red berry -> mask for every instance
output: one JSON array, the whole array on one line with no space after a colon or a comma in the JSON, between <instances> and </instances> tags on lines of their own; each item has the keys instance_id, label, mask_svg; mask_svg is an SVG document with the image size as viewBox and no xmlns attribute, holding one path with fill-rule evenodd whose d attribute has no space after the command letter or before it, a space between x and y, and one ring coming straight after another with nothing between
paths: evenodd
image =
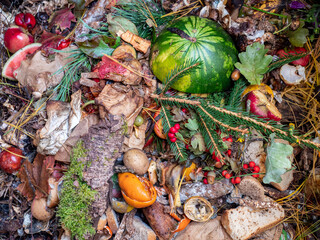
<instances>
[{"instance_id":1,"label":"red berry","mask_svg":"<svg viewBox=\"0 0 320 240\"><path fill-rule=\"evenodd\" d=\"M169 139L170 138L176 137L175 136L175 134L170 132L168 134Z\"/></svg>"},{"instance_id":2,"label":"red berry","mask_svg":"<svg viewBox=\"0 0 320 240\"><path fill-rule=\"evenodd\" d=\"M231 155L231 149L228 149L226 153L230 158Z\"/></svg>"},{"instance_id":3,"label":"red berry","mask_svg":"<svg viewBox=\"0 0 320 240\"><path fill-rule=\"evenodd\" d=\"M204 184L208 184L208 182L207 178L204 178L203 181Z\"/></svg>"},{"instance_id":4,"label":"red berry","mask_svg":"<svg viewBox=\"0 0 320 240\"><path fill-rule=\"evenodd\" d=\"M225 177L228 172L227 170L223 170L222 172L222 176L224 176Z\"/></svg>"},{"instance_id":5,"label":"red berry","mask_svg":"<svg viewBox=\"0 0 320 240\"><path fill-rule=\"evenodd\" d=\"M171 138L168 139L172 142L176 142L177 140L177 138L175 137Z\"/></svg>"},{"instance_id":6,"label":"red berry","mask_svg":"<svg viewBox=\"0 0 320 240\"><path fill-rule=\"evenodd\" d=\"M207 171L205 172L204 173L204 177L207 177L208 173Z\"/></svg>"},{"instance_id":7,"label":"red berry","mask_svg":"<svg viewBox=\"0 0 320 240\"><path fill-rule=\"evenodd\" d=\"M213 152L212 157L213 161L214 160L216 156L215 153L216 152Z\"/></svg>"},{"instance_id":8,"label":"red berry","mask_svg":"<svg viewBox=\"0 0 320 240\"><path fill-rule=\"evenodd\" d=\"M235 180L235 184L239 184L241 182L241 178L240 177L236 177Z\"/></svg>"},{"instance_id":9,"label":"red berry","mask_svg":"<svg viewBox=\"0 0 320 240\"><path fill-rule=\"evenodd\" d=\"M0 153L0 168L6 172L8 173L12 173L17 171L20 169L21 165L22 157L20 157L22 155L22 151L19 149L14 147L10 147L6 150L8 151L4 150ZM19 155L21 155L20 156L16 156Z\"/></svg>"},{"instance_id":10,"label":"red berry","mask_svg":"<svg viewBox=\"0 0 320 240\"><path fill-rule=\"evenodd\" d=\"M237 184L235 182L235 178L232 178L231 181L232 184Z\"/></svg>"},{"instance_id":11,"label":"red berry","mask_svg":"<svg viewBox=\"0 0 320 240\"><path fill-rule=\"evenodd\" d=\"M215 155L215 160L216 162L220 162L220 158L216 156Z\"/></svg>"},{"instance_id":12,"label":"red berry","mask_svg":"<svg viewBox=\"0 0 320 240\"><path fill-rule=\"evenodd\" d=\"M61 50L69 46L71 42L71 40L69 39L64 39L62 40L58 43L57 50Z\"/></svg>"},{"instance_id":13,"label":"red berry","mask_svg":"<svg viewBox=\"0 0 320 240\"><path fill-rule=\"evenodd\" d=\"M251 161L249 163L249 167L252 168L254 168L255 164L255 162Z\"/></svg>"},{"instance_id":14,"label":"red berry","mask_svg":"<svg viewBox=\"0 0 320 240\"><path fill-rule=\"evenodd\" d=\"M255 172L259 173L260 171L260 167L258 166L254 166L253 168L253 172Z\"/></svg>"},{"instance_id":15,"label":"red berry","mask_svg":"<svg viewBox=\"0 0 320 240\"><path fill-rule=\"evenodd\" d=\"M185 147L188 151L189 148L189 145L187 144L186 143Z\"/></svg>"},{"instance_id":16,"label":"red berry","mask_svg":"<svg viewBox=\"0 0 320 240\"><path fill-rule=\"evenodd\" d=\"M232 174L227 173L225 176L226 179L230 179L231 175Z\"/></svg>"},{"instance_id":17,"label":"red berry","mask_svg":"<svg viewBox=\"0 0 320 240\"><path fill-rule=\"evenodd\" d=\"M169 132L174 133L174 134L178 132L176 128L175 127L171 127L169 131Z\"/></svg>"},{"instance_id":18,"label":"red berry","mask_svg":"<svg viewBox=\"0 0 320 240\"><path fill-rule=\"evenodd\" d=\"M252 177L257 178L259 177L259 174L253 174ZM256 173L258 172L254 172L252 173Z\"/></svg>"},{"instance_id":19,"label":"red berry","mask_svg":"<svg viewBox=\"0 0 320 240\"><path fill-rule=\"evenodd\" d=\"M181 111L185 113L189 112L188 111L186 108L182 108Z\"/></svg>"},{"instance_id":20,"label":"red berry","mask_svg":"<svg viewBox=\"0 0 320 240\"><path fill-rule=\"evenodd\" d=\"M226 141L226 140L225 136L222 140L225 141Z\"/></svg>"},{"instance_id":21,"label":"red berry","mask_svg":"<svg viewBox=\"0 0 320 240\"><path fill-rule=\"evenodd\" d=\"M221 130L220 129L216 129L216 132L219 136L221 134Z\"/></svg>"},{"instance_id":22,"label":"red berry","mask_svg":"<svg viewBox=\"0 0 320 240\"><path fill-rule=\"evenodd\" d=\"M243 164L243 169L245 169L245 170L249 168L248 164Z\"/></svg>"},{"instance_id":23,"label":"red berry","mask_svg":"<svg viewBox=\"0 0 320 240\"><path fill-rule=\"evenodd\" d=\"M180 124L176 123L174 126L174 128L178 131L180 128Z\"/></svg>"},{"instance_id":24,"label":"red berry","mask_svg":"<svg viewBox=\"0 0 320 240\"><path fill-rule=\"evenodd\" d=\"M230 137L229 136L226 140L226 141L231 142L233 142L233 139Z\"/></svg>"}]
</instances>

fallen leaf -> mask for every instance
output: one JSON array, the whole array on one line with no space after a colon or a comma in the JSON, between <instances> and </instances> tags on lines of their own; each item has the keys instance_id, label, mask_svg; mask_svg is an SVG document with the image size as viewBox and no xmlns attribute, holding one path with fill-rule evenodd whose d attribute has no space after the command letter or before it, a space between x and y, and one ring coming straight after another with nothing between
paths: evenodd
<instances>
[{"instance_id":1,"label":"fallen leaf","mask_svg":"<svg viewBox=\"0 0 320 240\"><path fill-rule=\"evenodd\" d=\"M293 148L291 145L277 142L274 141L274 134L270 135L271 141L271 145L267 147L267 156L265 164L266 166L266 174L264 178L263 177L263 182L266 184L273 182L279 183L282 181L281 176L283 174L291 168L291 162L289 158L290 156L293 152Z\"/></svg>"},{"instance_id":2,"label":"fallen leaf","mask_svg":"<svg viewBox=\"0 0 320 240\"><path fill-rule=\"evenodd\" d=\"M23 164L19 172L18 177L20 178L21 182L17 188L21 193L22 195L26 197L29 202L34 198L38 198L37 199L45 197L48 195L48 180L53 170L54 165L55 161L53 156L49 156L45 157L45 155L37 154L32 164L27 159Z\"/></svg>"},{"instance_id":3,"label":"fallen leaf","mask_svg":"<svg viewBox=\"0 0 320 240\"><path fill-rule=\"evenodd\" d=\"M70 8L64 8L62 9L57 11L50 17L49 22L49 27L50 29L54 27L55 26L61 30L62 31L65 29L70 28L72 20L74 22L76 22L76 19L72 12Z\"/></svg>"}]
</instances>

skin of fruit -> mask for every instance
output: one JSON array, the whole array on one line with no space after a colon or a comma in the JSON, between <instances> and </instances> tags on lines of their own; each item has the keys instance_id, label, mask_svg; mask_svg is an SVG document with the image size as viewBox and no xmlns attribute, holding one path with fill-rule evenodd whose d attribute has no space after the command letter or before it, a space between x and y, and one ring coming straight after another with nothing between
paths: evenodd
<instances>
[{"instance_id":1,"label":"skin of fruit","mask_svg":"<svg viewBox=\"0 0 320 240\"><path fill-rule=\"evenodd\" d=\"M21 166L22 157L16 155L22 155L22 151L20 149L12 147L11 147L6 150L3 150L0 154L0 168L6 172L9 173L13 173L19 170Z\"/></svg>"},{"instance_id":2,"label":"skin of fruit","mask_svg":"<svg viewBox=\"0 0 320 240\"><path fill-rule=\"evenodd\" d=\"M36 24L36 20L34 16L32 14L28 13L20 13L16 15L15 20L15 24L19 26L24 28L25 29L33 29Z\"/></svg>"},{"instance_id":3,"label":"skin of fruit","mask_svg":"<svg viewBox=\"0 0 320 240\"><path fill-rule=\"evenodd\" d=\"M123 197L128 204L136 208L143 208L151 205L156 201L157 195L156 191L151 182L146 179L147 178L140 177L128 172L124 172L126 173L120 173L118 174L119 186L120 186Z\"/></svg>"},{"instance_id":4,"label":"skin of fruit","mask_svg":"<svg viewBox=\"0 0 320 240\"><path fill-rule=\"evenodd\" d=\"M34 42L34 40L32 36L28 34L25 33L22 28L16 27L11 27L5 32L4 39L4 43L6 47L11 53L15 53L16 52L20 49Z\"/></svg>"}]
</instances>

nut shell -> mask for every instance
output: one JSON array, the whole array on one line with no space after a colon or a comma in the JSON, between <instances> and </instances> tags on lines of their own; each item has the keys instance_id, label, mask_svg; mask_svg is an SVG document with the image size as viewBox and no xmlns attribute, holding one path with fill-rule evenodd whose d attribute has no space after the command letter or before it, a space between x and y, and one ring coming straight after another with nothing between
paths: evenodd
<instances>
[{"instance_id":1,"label":"nut shell","mask_svg":"<svg viewBox=\"0 0 320 240\"><path fill-rule=\"evenodd\" d=\"M47 208L46 200L45 198L42 198L38 199L34 199L31 206L31 212L33 216L34 217L39 220L42 221L46 221L50 220L53 215L53 213L52 209Z\"/></svg>"},{"instance_id":2,"label":"nut shell","mask_svg":"<svg viewBox=\"0 0 320 240\"><path fill-rule=\"evenodd\" d=\"M185 202L184 207L184 212L187 217L192 220L198 222L204 222L210 219L211 217L214 213L214 211L209 201L208 201L202 197L195 196L190 198Z\"/></svg>"},{"instance_id":3,"label":"nut shell","mask_svg":"<svg viewBox=\"0 0 320 240\"><path fill-rule=\"evenodd\" d=\"M124 155L123 160L124 164L129 170L133 170L136 174L141 175L145 174L147 172L149 165L149 161L146 155L142 150L138 149L129 149Z\"/></svg>"}]
</instances>

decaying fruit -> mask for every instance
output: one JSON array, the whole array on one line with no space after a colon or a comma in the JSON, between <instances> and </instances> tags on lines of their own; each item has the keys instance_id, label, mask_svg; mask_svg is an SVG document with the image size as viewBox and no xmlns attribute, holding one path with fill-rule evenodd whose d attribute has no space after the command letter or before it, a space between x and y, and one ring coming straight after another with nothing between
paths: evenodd
<instances>
[{"instance_id":1,"label":"decaying fruit","mask_svg":"<svg viewBox=\"0 0 320 240\"><path fill-rule=\"evenodd\" d=\"M25 29L30 29L34 28L36 24L36 20L34 16L30 13L20 13L15 16L15 24L24 28Z\"/></svg>"},{"instance_id":2,"label":"decaying fruit","mask_svg":"<svg viewBox=\"0 0 320 240\"><path fill-rule=\"evenodd\" d=\"M162 119L158 119L160 120L157 120L154 126L154 131L157 136L162 139L166 139L166 136L163 129ZM160 111L157 111L154 116L154 120L160 113Z\"/></svg>"},{"instance_id":3,"label":"decaying fruit","mask_svg":"<svg viewBox=\"0 0 320 240\"><path fill-rule=\"evenodd\" d=\"M118 47L113 51L112 56L116 56L121 55L127 53L131 54L135 59L136 57L136 50L131 46L127 44L124 44Z\"/></svg>"},{"instance_id":4,"label":"decaying fruit","mask_svg":"<svg viewBox=\"0 0 320 240\"><path fill-rule=\"evenodd\" d=\"M214 211L209 201L208 201L202 197L195 196L190 198L185 202L184 207L184 212L187 217L192 220L198 222L205 222L205 221L209 220L214 213Z\"/></svg>"},{"instance_id":5,"label":"decaying fruit","mask_svg":"<svg viewBox=\"0 0 320 240\"><path fill-rule=\"evenodd\" d=\"M119 173L118 176L119 186L120 186L123 197L128 204L136 208L142 208L147 207L151 205L156 201L157 195L155 188L153 186L146 178L142 177L138 177L135 175L131 173L127 172L123 173Z\"/></svg>"},{"instance_id":6,"label":"decaying fruit","mask_svg":"<svg viewBox=\"0 0 320 240\"><path fill-rule=\"evenodd\" d=\"M185 172L185 180L187 181L191 181L192 179L190 175L191 172L195 171L197 167L195 163L191 162L193 163L188 167L183 169L183 172Z\"/></svg>"},{"instance_id":7,"label":"decaying fruit","mask_svg":"<svg viewBox=\"0 0 320 240\"><path fill-rule=\"evenodd\" d=\"M20 149L13 147L11 147L7 149L2 151L0 154L0 168L4 171L8 173L13 173L19 170L21 166L22 157L22 152Z\"/></svg>"},{"instance_id":8,"label":"decaying fruit","mask_svg":"<svg viewBox=\"0 0 320 240\"><path fill-rule=\"evenodd\" d=\"M133 170L136 174L141 175L145 174L147 172L149 165L149 161L146 155L142 150L138 149L129 149L124 155L123 160L124 164L129 170Z\"/></svg>"},{"instance_id":9,"label":"decaying fruit","mask_svg":"<svg viewBox=\"0 0 320 240\"><path fill-rule=\"evenodd\" d=\"M122 201L118 198L112 198L111 201L111 206L113 210L119 213L120 213L124 214L123 213L129 212L134 208L131 206L126 202L122 200Z\"/></svg>"},{"instance_id":10,"label":"decaying fruit","mask_svg":"<svg viewBox=\"0 0 320 240\"><path fill-rule=\"evenodd\" d=\"M281 113L279 111L273 103L267 99L266 95L262 93L262 92L258 90L250 91L247 95L247 107L249 107L251 113L252 113L259 116L259 117L276 121L280 121L282 117Z\"/></svg>"},{"instance_id":11,"label":"decaying fruit","mask_svg":"<svg viewBox=\"0 0 320 240\"><path fill-rule=\"evenodd\" d=\"M31 206L31 210L32 216L41 221L48 221L53 216L53 212L52 209L47 208L46 200L45 198L41 198L39 199L34 199Z\"/></svg>"},{"instance_id":12,"label":"decaying fruit","mask_svg":"<svg viewBox=\"0 0 320 240\"><path fill-rule=\"evenodd\" d=\"M4 36L4 43L6 47L11 53L15 53L16 52L20 49L34 42L34 40L32 36L27 33L21 28L17 26L13 26L9 28L8 28Z\"/></svg>"}]
</instances>

